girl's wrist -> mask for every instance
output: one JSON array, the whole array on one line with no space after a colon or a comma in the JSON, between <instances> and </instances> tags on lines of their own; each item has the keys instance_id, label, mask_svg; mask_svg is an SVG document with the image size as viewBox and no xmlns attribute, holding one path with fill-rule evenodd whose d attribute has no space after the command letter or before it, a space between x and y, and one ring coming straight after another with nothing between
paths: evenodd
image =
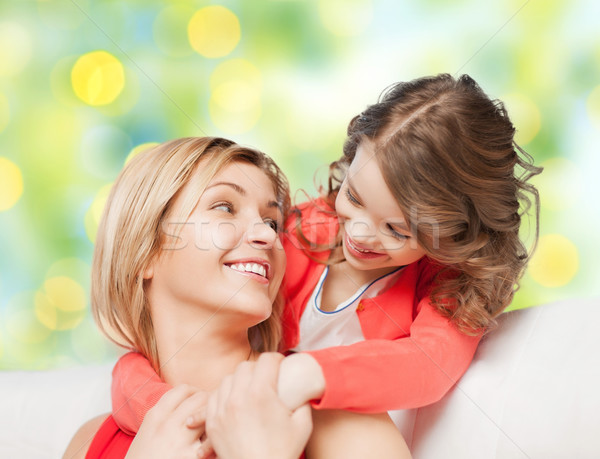
<instances>
[{"instance_id":1,"label":"girl's wrist","mask_svg":"<svg viewBox=\"0 0 600 459\"><path fill-rule=\"evenodd\" d=\"M322 369L319 364L310 354L300 353L296 353L285 358L280 365L278 384L278 393L281 400L289 409L294 410L303 405L311 400L321 398L325 389L325 381Z\"/></svg>"}]
</instances>

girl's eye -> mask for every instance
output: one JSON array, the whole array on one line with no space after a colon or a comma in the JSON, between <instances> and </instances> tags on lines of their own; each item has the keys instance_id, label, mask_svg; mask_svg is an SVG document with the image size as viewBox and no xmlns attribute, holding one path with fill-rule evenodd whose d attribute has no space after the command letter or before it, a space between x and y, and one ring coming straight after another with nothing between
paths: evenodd
<instances>
[{"instance_id":1,"label":"girl's eye","mask_svg":"<svg viewBox=\"0 0 600 459\"><path fill-rule=\"evenodd\" d=\"M229 213L233 213L233 206L231 203L225 202L221 202L216 204L212 207L212 210L218 210L223 211Z\"/></svg>"},{"instance_id":2,"label":"girl's eye","mask_svg":"<svg viewBox=\"0 0 600 459\"><path fill-rule=\"evenodd\" d=\"M349 187L347 187L346 190L346 196L349 201L356 206L359 206L360 204L360 203L356 197L351 192Z\"/></svg>"},{"instance_id":3,"label":"girl's eye","mask_svg":"<svg viewBox=\"0 0 600 459\"><path fill-rule=\"evenodd\" d=\"M388 231L389 231L391 236L397 239L401 239L401 240L410 238L411 237L400 233L393 228L393 226L388 223L389 224L386 224Z\"/></svg>"},{"instance_id":4,"label":"girl's eye","mask_svg":"<svg viewBox=\"0 0 600 459\"><path fill-rule=\"evenodd\" d=\"M265 225L266 224L273 229L276 233L279 232L279 224L276 220L272 219L266 219L265 221Z\"/></svg>"}]
</instances>

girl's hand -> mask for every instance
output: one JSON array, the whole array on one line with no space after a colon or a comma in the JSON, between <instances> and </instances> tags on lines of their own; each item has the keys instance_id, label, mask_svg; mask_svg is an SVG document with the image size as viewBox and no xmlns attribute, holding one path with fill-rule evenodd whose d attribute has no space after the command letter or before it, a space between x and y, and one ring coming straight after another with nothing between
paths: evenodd
<instances>
[{"instance_id":1,"label":"girl's hand","mask_svg":"<svg viewBox=\"0 0 600 459\"><path fill-rule=\"evenodd\" d=\"M298 407L312 400L321 398L325 389L325 379L321 368L317 361L309 354L301 353L298 353L287 356L280 365L278 384L278 393L281 400L289 409L294 410Z\"/></svg>"},{"instance_id":2,"label":"girl's hand","mask_svg":"<svg viewBox=\"0 0 600 459\"><path fill-rule=\"evenodd\" d=\"M304 405L293 411L286 407L278 397L276 390L279 366L283 356L276 353L265 353L260 356L257 362L245 362L238 366L235 373L225 378L218 390L211 395L207 409L206 429L209 440L220 459L282 459L286 458L297 459L302 452L312 430L311 412L308 405Z\"/></svg>"},{"instance_id":3,"label":"girl's hand","mask_svg":"<svg viewBox=\"0 0 600 459\"><path fill-rule=\"evenodd\" d=\"M204 432L205 416L208 393L201 391L188 385L179 385L165 394L153 408L149 410L127 454L126 459L172 459L178 458L191 459L199 459L200 455L201 443L200 438Z\"/></svg>"}]
</instances>

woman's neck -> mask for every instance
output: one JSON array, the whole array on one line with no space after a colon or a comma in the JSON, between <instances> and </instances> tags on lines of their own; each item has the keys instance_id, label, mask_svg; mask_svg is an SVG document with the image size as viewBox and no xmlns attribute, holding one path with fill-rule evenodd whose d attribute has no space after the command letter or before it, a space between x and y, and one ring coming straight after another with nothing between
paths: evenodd
<instances>
[{"instance_id":1,"label":"woman's neck","mask_svg":"<svg viewBox=\"0 0 600 459\"><path fill-rule=\"evenodd\" d=\"M224 377L234 372L238 364L252 357L252 353L247 334L247 330L240 330L237 334L225 329L218 330L215 323L207 323L203 326L198 326L198 322L184 326L179 323L177 328L166 325L160 321L155 321L155 332L160 364L160 373L163 380L171 385L188 384L207 391L215 389Z\"/></svg>"}]
</instances>

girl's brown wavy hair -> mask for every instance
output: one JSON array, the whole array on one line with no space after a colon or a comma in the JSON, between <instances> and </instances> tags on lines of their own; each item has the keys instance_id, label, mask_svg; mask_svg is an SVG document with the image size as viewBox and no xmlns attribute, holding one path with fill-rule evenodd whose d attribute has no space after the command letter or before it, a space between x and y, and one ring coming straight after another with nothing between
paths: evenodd
<instances>
[{"instance_id":1,"label":"girl's brown wavy hair","mask_svg":"<svg viewBox=\"0 0 600 459\"><path fill-rule=\"evenodd\" d=\"M515 129L502 102L490 99L467 74L456 79L447 74L394 84L383 92L378 102L350 121L342 158L330 165L328 199L332 204L361 141L367 137L375 145L375 155L385 180L419 243L426 251L428 257L443 266L434 285L431 295L433 303L440 312L453 320L460 329L468 333L476 333L495 325L495 318L510 304L531 254L518 236L522 219L533 205L535 234L531 251L537 242L539 227L539 198L537 190L528 182L531 177L540 173L542 168L534 166L532 158L514 142Z\"/></svg>"}]
</instances>

